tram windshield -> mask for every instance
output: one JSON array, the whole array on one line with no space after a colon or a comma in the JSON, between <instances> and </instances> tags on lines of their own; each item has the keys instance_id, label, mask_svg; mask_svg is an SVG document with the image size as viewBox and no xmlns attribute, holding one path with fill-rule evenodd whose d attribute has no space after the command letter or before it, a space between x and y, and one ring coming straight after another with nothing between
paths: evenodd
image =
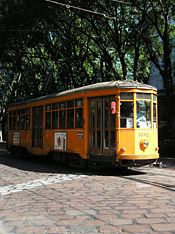
<instances>
[{"instance_id":1,"label":"tram windshield","mask_svg":"<svg viewBox=\"0 0 175 234\"><path fill-rule=\"evenodd\" d=\"M157 126L156 113L157 112L156 95L153 95L153 100L150 93L136 93L136 100L134 100L133 95L133 93L121 93L120 96L120 127L123 128L134 128L134 126L137 128L156 128ZM153 116L153 121L151 118L151 113ZM152 110L150 109L153 108Z\"/></svg>"},{"instance_id":2,"label":"tram windshield","mask_svg":"<svg viewBox=\"0 0 175 234\"><path fill-rule=\"evenodd\" d=\"M138 128L150 128L151 126L151 102L147 100L140 100L138 101L137 102L137 110L136 123Z\"/></svg>"}]
</instances>

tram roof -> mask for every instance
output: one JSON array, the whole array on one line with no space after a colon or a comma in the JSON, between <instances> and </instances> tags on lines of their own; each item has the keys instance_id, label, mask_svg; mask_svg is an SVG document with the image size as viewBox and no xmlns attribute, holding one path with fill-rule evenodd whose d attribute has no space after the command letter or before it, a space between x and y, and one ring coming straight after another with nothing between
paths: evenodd
<instances>
[{"instance_id":1,"label":"tram roof","mask_svg":"<svg viewBox=\"0 0 175 234\"><path fill-rule=\"evenodd\" d=\"M66 96L70 96L68 95L79 93L83 93L94 90L113 89L130 89L135 88L147 90L158 90L153 86L149 85L140 83L136 81L132 81L127 80L123 81L112 81L97 83L81 87L69 90L63 91L59 93L55 93L30 99L16 103L11 104L8 106L18 105L27 103L34 102L42 100L45 100L57 97Z\"/></svg>"}]
</instances>

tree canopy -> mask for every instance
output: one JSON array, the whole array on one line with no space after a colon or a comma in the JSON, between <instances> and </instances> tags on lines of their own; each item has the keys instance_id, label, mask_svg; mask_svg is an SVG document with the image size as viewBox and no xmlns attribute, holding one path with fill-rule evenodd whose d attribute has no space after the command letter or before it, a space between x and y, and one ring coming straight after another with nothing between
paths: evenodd
<instances>
[{"instance_id":1,"label":"tree canopy","mask_svg":"<svg viewBox=\"0 0 175 234\"><path fill-rule=\"evenodd\" d=\"M1 110L9 102L13 102L50 93L107 80L115 80L132 79L147 83L150 73L150 67L152 63L156 66L163 78L165 87L168 93L172 94L173 69L172 50L174 46L175 22L173 16L173 12L175 8L175 4L173 0L130 1L106 0L89 1L73 0L68 1L44 0L0 0L0 82Z\"/></svg>"}]
</instances>

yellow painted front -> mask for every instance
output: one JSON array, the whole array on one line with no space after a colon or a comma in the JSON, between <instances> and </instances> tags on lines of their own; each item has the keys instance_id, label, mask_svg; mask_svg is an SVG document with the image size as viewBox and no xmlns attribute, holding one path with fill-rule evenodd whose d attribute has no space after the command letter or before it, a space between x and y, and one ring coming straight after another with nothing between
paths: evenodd
<instances>
[{"instance_id":1,"label":"yellow painted front","mask_svg":"<svg viewBox=\"0 0 175 234\"><path fill-rule=\"evenodd\" d=\"M120 136L117 148L117 160L139 160L156 159L159 157L158 150L158 142L157 129L120 129ZM142 140L143 142L144 140L148 141L148 145L144 150L141 144Z\"/></svg>"}]
</instances>

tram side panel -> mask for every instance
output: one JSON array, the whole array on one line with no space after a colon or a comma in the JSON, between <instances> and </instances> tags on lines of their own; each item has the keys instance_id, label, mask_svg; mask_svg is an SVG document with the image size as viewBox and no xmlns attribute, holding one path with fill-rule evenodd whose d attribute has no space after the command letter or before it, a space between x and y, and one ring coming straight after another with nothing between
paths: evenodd
<instances>
[{"instance_id":1,"label":"tram side panel","mask_svg":"<svg viewBox=\"0 0 175 234\"><path fill-rule=\"evenodd\" d=\"M61 131L57 130L59 131L54 131L52 134L53 143L51 148L56 152L66 152L71 153L78 154L83 158L85 158L85 151L84 153L85 145L85 135L83 130L78 131L76 130L71 130ZM47 140L46 141L47 143Z\"/></svg>"},{"instance_id":2,"label":"tram side panel","mask_svg":"<svg viewBox=\"0 0 175 234\"><path fill-rule=\"evenodd\" d=\"M87 138L87 126L88 122L87 117L87 100L88 99L80 97L82 98L84 103L83 108L83 115L82 124L81 128L76 128L68 129L70 128L60 129L49 129L51 130L44 129L44 145L43 143L45 155L52 151L56 154L60 152L63 153L78 154L81 158L86 159L87 159L87 142L86 144Z\"/></svg>"},{"instance_id":3,"label":"tram side panel","mask_svg":"<svg viewBox=\"0 0 175 234\"><path fill-rule=\"evenodd\" d=\"M26 148L26 150L30 152L30 151L32 144L32 136L31 131L27 130L29 131L22 131L16 130L18 131L8 131L8 135L7 146L10 151L13 148Z\"/></svg>"}]
</instances>

